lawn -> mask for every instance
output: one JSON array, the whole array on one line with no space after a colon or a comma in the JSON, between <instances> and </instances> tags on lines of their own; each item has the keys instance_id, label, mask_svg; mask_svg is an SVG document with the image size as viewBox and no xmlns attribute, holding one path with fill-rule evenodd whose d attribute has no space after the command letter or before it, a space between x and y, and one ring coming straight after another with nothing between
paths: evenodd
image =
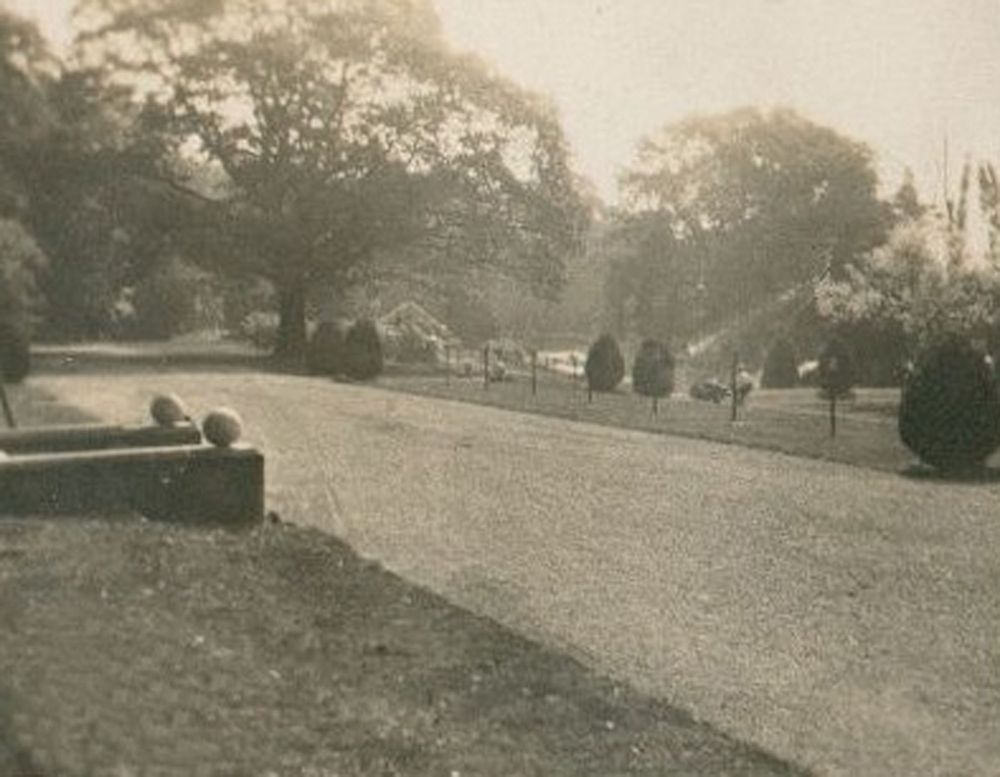
<instances>
[{"instance_id":1,"label":"lawn","mask_svg":"<svg viewBox=\"0 0 1000 777\"><path fill-rule=\"evenodd\" d=\"M191 530L125 515L53 520L18 516L0 520L0 774L23 775L344 775L506 775L798 774L793 767L731 739L675 708L603 678L573 660L459 608L361 558L340 540L318 531L270 522L249 533ZM84 414L59 405L29 385L11 392L22 426L81 421Z\"/></svg>"},{"instance_id":2,"label":"lawn","mask_svg":"<svg viewBox=\"0 0 1000 777\"><path fill-rule=\"evenodd\" d=\"M469 378L436 374L408 374L394 369L379 381L383 388L429 396L489 405L508 409L655 433L684 436L779 451L793 455L841 462L880 470L901 471L913 466L915 459L899 440L896 424L898 390L859 389L853 399L838 404L837 434L831 438L828 403L820 399L814 389L759 390L752 393L733 424L730 404L696 401L682 395L660 402L659 415L653 416L650 400L639 397L623 387L609 394L596 394L589 403L584 380L542 371L538 373L537 394L533 395L530 376L524 375L485 388L481 377Z\"/></svg>"}]
</instances>

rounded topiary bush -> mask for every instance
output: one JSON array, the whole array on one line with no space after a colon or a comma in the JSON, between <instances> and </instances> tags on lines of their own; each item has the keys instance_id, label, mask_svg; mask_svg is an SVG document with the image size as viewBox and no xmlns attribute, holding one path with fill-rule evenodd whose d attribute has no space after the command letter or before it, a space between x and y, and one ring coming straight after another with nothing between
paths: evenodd
<instances>
[{"instance_id":1,"label":"rounded topiary bush","mask_svg":"<svg viewBox=\"0 0 1000 777\"><path fill-rule=\"evenodd\" d=\"M589 350L585 365L585 370L589 391L608 392L613 391L621 382L625 373L625 363L616 339L611 334L604 334L595 341Z\"/></svg>"},{"instance_id":2,"label":"rounded topiary bush","mask_svg":"<svg viewBox=\"0 0 1000 777\"><path fill-rule=\"evenodd\" d=\"M30 369L30 341L24 328L10 322L0 321L0 380L7 383L20 383L28 376Z\"/></svg>"},{"instance_id":3,"label":"rounded topiary bush","mask_svg":"<svg viewBox=\"0 0 1000 777\"><path fill-rule=\"evenodd\" d=\"M843 397L849 395L855 383L856 377L854 361L849 348L845 342L839 339L833 339L824 347L819 356L817 367L817 382L823 397L831 399Z\"/></svg>"},{"instance_id":4,"label":"rounded topiary bush","mask_svg":"<svg viewBox=\"0 0 1000 777\"><path fill-rule=\"evenodd\" d=\"M926 351L920 358L904 387L899 414L899 430L903 443L926 463L943 470L957 470L981 465L1000 445L1000 399L997 392L997 379L985 355L963 338L950 338Z\"/></svg>"},{"instance_id":5,"label":"rounded topiary bush","mask_svg":"<svg viewBox=\"0 0 1000 777\"><path fill-rule=\"evenodd\" d=\"M319 324L308 345L306 355L307 368L310 373L316 375L331 375L344 371L344 349L346 337L344 327L337 323L327 321Z\"/></svg>"},{"instance_id":6,"label":"rounded topiary bush","mask_svg":"<svg viewBox=\"0 0 1000 777\"><path fill-rule=\"evenodd\" d=\"M788 339L782 338L775 341L772 345L765 360L761 382L761 387L779 389L796 387L799 382L798 365L795 351Z\"/></svg>"},{"instance_id":7,"label":"rounded topiary bush","mask_svg":"<svg viewBox=\"0 0 1000 777\"><path fill-rule=\"evenodd\" d=\"M380 337L376 326L371 320L360 320L351 327L344 341L343 352L343 365L344 373L350 378L363 381L373 379L382 373L384 362L383 351Z\"/></svg>"},{"instance_id":8,"label":"rounded topiary bush","mask_svg":"<svg viewBox=\"0 0 1000 777\"><path fill-rule=\"evenodd\" d=\"M674 390L674 360L669 350L665 344L657 340L647 339L642 342L634 360L632 376L634 391L643 396L658 398L669 396Z\"/></svg>"}]
</instances>

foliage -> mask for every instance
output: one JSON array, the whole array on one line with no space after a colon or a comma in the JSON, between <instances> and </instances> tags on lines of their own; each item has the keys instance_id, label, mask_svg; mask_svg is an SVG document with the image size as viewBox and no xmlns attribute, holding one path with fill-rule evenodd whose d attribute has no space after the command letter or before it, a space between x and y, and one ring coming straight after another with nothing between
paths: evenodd
<instances>
[{"instance_id":1,"label":"foliage","mask_svg":"<svg viewBox=\"0 0 1000 777\"><path fill-rule=\"evenodd\" d=\"M825 280L816 289L817 306L821 316L854 344L859 360L859 378L876 385L895 382L901 365L911 356L950 335L986 339L1000 327L1000 275L994 267L955 261L952 227L941 217L928 214L917 220L902 224L894 229L887 244L848 267L842 280Z\"/></svg>"},{"instance_id":2,"label":"foliage","mask_svg":"<svg viewBox=\"0 0 1000 777\"><path fill-rule=\"evenodd\" d=\"M670 222L659 214L647 213L632 214L619 213L611 229L603 236L602 247L607 257L608 269L605 279L605 303L613 329L623 338L632 331L642 337L651 337L654 333L664 331L695 333L703 320L698 273L699 266L694 245L678 239Z\"/></svg>"},{"instance_id":3,"label":"foliage","mask_svg":"<svg viewBox=\"0 0 1000 777\"><path fill-rule=\"evenodd\" d=\"M0 322L18 329L28 335L41 301L38 288L38 276L46 267L47 259L30 235L19 222L7 219L0 219Z\"/></svg>"},{"instance_id":4,"label":"foliage","mask_svg":"<svg viewBox=\"0 0 1000 777\"><path fill-rule=\"evenodd\" d=\"M18 326L9 320L0 319L0 381L8 383L20 383L27 377L30 371L30 340L23 327Z\"/></svg>"},{"instance_id":5,"label":"foliage","mask_svg":"<svg viewBox=\"0 0 1000 777\"><path fill-rule=\"evenodd\" d=\"M1000 400L998 396L996 378L983 353L973 347L966 338L950 337L929 349L920 357L914 372L906 382L899 411L899 430L903 442L925 462L940 469L953 470L982 464L1000 444Z\"/></svg>"},{"instance_id":6,"label":"foliage","mask_svg":"<svg viewBox=\"0 0 1000 777\"><path fill-rule=\"evenodd\" d=\"M345 374L354 380L365 381L371 380L380 375L383 369L383 351L380 337L375 323L365 318L356 322L347 333L343 348L343 366Z\"/></svg>"},{"instance_id":7,"label":"foliage","mask_svg":"<svg viewBox=\"0 0 1000 777\"><path fill-rule=\"evenodd\" d=\"M401 363L418 364L425 364L434 363L437 358L437 348L434 342L411 326L404 326L399 333L398 337L394 343L394 358Z\"/></svg>"},{"instance_id":8,"label":"foliage","mask_svg":"<svg viewBox=\"0 0 1000 777\"><path fill-rule=\"evenodd\" d=\"M660 398L671 395L674 388L674 360L667 346L662 342L648 338L642 342L634 360L632 377L634 391L644 396Z\"/></svg>"},{"instance_id":9,"label":"foliage","mask_svg":"<svg viewBox=\"0 0 1000 777\"><path fill-rule=\"evenodd\" d=\"M306 357L307 368L310 373L316 375L332 375L344 372L345 361L344 350L347 328L338 322L324 321L319 324L312 336L307 350Z\"/></svg>"},{"instance_id":10,"label":"foliage","mask_svg":"<svg viewBox=\"0 0 1000 777\"><path fill-rule=\"evenodd\" d=\"M913 172L910 168L905 168L902 182L890 202L893 220L897 224L920 220L928 211L928 207L921 202L915 184Z\"/></svg>"},{"instance_id":11,"label":"foliage","mask_svg":"<svg viewBox=\"0 0 1000 777\"><path fill-rule=\"evenodd\" d=\"M279 322L277 314L269 311L257 310L247 314L242 323L240 329L241 335L257 349L265 351L272 351L276 342Z\"/></svg>"},{"instance_id":12,"label":"foliage","mask_svg":"<svg viewBox=\"0 0 1000 777\"><path fill-rule=\"evenodd\" d=\"M475 344L484 342L497 336L499 327L496 315L477 290L468 285L453 280L447 284L444 292L445 300L443 318L459 338L466 342Z\"/></svg>"},{"instance_id":13,"label":"foliage","mask_svg":"<svg viewBox=\"0 0 1000 777\"><path fill-rule=\"evenodd\" d=\"M585 371L590 391L608 392L613 391L623 379L625 371L625 363L617 341L612 334L603 334L590 346L585 365Z\"/></svg>"},{"instance_id":14,"label":"foliage","mask_svg":"<svg viewBox=\"0 0 1000 777\"><path fill-rule=\"evenodd\" d=\"M429 256L461 257L464 262L501 268L541 294L556 291L562 280L562 257L574 247L587 216L569 169L566 145L553 107L492 74L484 64L448 50L431 4L425 0L398 0L284 3L278 0L196 3L189 0L82 0L79 17L86 30L80 41L80 56L118 74L120 83L142 84L135 102L147 101L146 113L156 118L170 153L197 147L203 167L218 172L220 197L192 191L187 219L219 226L201 232L224 235L227 250L212 251L239 272L262 275L276 284L280 313L279 350L293 353L304 344L306 289L325 281L343 287L371 279L377 256L420 242ZM165 170L172 186L193 188L183 175Z\"/></svg>"},{"instance_id":15,"label":"foliage","mask_svg":"<svg viewBox=\"0 0 1000 777\"><path fill-rule=\"evenodd\" d=\"M849 347L842 339L834 338L829 341L819 354L817 369L817 381L823 396L827 398L839 398L849 395L855 383L855 372L854 359Z\"/></svg>"},{"instance_id":16,"label":"foliage","mask_svg":"<svg viewBox=\"0 0 1000 777\"><path fill-rule=\"evenodd\" d=\"M995 166L990 163L985 163L978 169L978 178L980 197L980 207L987 224L989 244L989 258L994 267L1000 267L1000 181Z\"/></svg>"},{"instance_id":17,"label":"foliage","mask_svg":"<svg viewBox=\"0 0 1000 777\"><path fill-rule=\"evenodd\" d=\"M40 280L40 290L49 303L43 323L46 334L63 338L103 337L115 332L115 308L125 288L134 284L143 273L146 261L162 253L164 208L149 208L136 191L134 174L151 170L146 134L136 120L138 112L123 105L121 92L108 88L99 73L85 68L72 69L53 56L35 25L0 10L0 102L4 107L0 122L0 217L12 217L21 221L50 261L48 270Z\"/></svg>"},{"instance_id":18,"label":"foliage","mask_svg":"<svg viewBox=\"0 0 1000 777\"><path fill-rule=\"evenodd\" d=\"M798 384L798 363L794 348L787 338L779 338L772 345L765 360L761 382L763 388L792 388Z\"/></svg>"},{"instance_id":19,"label":"foliage","mask_svg":"<svg viewBox=\"0 0 1000 777\"><path fill-rule=\"evenodd\" d=\"M131 334L142 339L165 340L180 334L202 328L214 320L212 308L216 298L214 280L211 276L176 257L171 257L145 277L135 288L131 299L135 317Z\"/></svg>"},{"instance_id":20,"label":"foliage","mask_svg":"<svg viewBox=\"0 0 1000 777\"><path fill-rule=\"evenodd\" d=\"M662 306L686 334L696 331L707 322L724 322L826 272L837 274L853 259L882 242L889 217L888 208L878 200L871 150L786 110L761 111L748 108L721 115L691 118L664 128L642 142L636 160L622 178L623 213L619 217L627 249L617 276L635 285L625 291L640 309Z\"/></svg>"},{"instance_id":21,"label":"foliage","mask_svg":"<svg viewBox=\"0 0 1000 777\"><path fill-rule=\"evenodd\" d=\"M0 217L9 218L22 216L27 204L27 189L30 179L24 162L25 156L33 156L33 148L50 134L52 123L51 111L47 98L47 90L53 76L52 69L53 60L36 26L0 7L0 103L3 107L0 117Z\"/></svg>"}]
</instances>

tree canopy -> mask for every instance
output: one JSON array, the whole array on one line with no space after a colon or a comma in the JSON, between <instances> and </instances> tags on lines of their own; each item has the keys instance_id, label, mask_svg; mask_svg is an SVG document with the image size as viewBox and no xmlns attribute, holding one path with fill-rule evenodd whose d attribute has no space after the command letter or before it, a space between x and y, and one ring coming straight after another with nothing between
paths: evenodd
<instances>
[{"instance_id":1,"label":"tree canopy","mask_svg":"<svg viewBox=\"0 0 1000 777\"><path fill-rule=\"evenodd\" d=\"M442 39L438 21L428 0L298 0L81 0L77 13L82 61L102 66L143 101L145 119L163 143L159 173L171 191L188 191L180 206L187 230L211 239L210 256L228 260L228 269L267 277L279 291L281 320L279 350L294 354L303 347L305 296L317 284L349 285L366 279L380 253L420 244L429 256L460 257L463 262L498 267L542 294L557 291L562 280L564 255L578 242L587 215L568 165L568 152L556 114L549 104L495 75L478 60L451 52Z\"/></svg>"},{"instance_id":2,"label":"tree canopy","mask_svg":"<svg viewBox=\"0 0 1000 777\"><path fill-rule=\"evenodd\" d=\"M666 269L663 282L681 286L679 297L686 306L703 305L706 319L720 323L827 271L839 275L850 261L883 241L890 209L878 199L871 151L863 145L807 120L787 108L768 111L747 108L720 115L696 117L666 126L641 142L636 159L621 177L624 224L638 250L631 252L630 265Z\"/></svg>"}]
</instances>

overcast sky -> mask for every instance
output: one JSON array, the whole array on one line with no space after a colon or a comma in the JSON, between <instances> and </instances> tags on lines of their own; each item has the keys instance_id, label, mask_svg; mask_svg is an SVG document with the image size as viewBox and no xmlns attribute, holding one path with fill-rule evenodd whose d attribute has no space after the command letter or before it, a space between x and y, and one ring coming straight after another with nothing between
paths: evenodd
<instances>
[{"instance_id":1,"label":"overcast sky","mask_svg":"<svg viewBox=\"0 0 1000 777\"><path fill-rule=\"evenodd\" d=\"M871 144L879 155L881 171L888 189L897 186L903 165L913 167L925 198L941 197L944 137L948 137L951 178L955 181L964 156L1000 162L1000 0L436 0L449 38L456 46L477 51L515 81L555 97L579 166L607 199L614 200L616 173L631 157L638 139L658 126L693 113L717 112L748 104L792 106L807 116ZM7 0L13 5L41 17L56 36L66 36L64 0Z\"/></svg>"}]
</instances>

